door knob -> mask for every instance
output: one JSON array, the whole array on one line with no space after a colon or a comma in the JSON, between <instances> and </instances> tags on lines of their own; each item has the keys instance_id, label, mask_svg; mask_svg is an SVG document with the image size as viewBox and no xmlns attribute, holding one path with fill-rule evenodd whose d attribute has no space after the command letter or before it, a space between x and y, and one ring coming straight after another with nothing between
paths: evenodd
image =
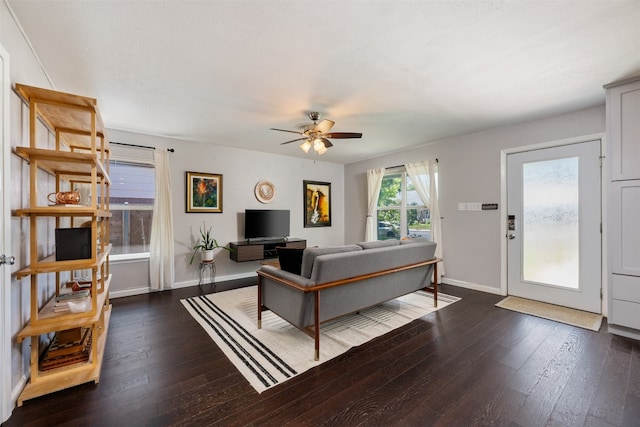
<instances>
[{"instance_id":1,"label":"door knob","mask_svg":"<svg viewBox=\"0 0 640 427\"><path fill-rule=\"evenodd\" d=\"M511 233L508 234L508 239L512 240L515 239L516 235L515 237L515 234Z\"/></svg>"},{"instance_id":2,"label":"door knob","mask_svg":"<svg viewBox=\"0 0 640 427\"><path fill-rule=\"evenodd\" d=\"M13 256L7 257L7 256L3 254L1 255L0 256L0 265L5 264L13 265L15 262L15 256Z\"/></svg>"}]
</instances>

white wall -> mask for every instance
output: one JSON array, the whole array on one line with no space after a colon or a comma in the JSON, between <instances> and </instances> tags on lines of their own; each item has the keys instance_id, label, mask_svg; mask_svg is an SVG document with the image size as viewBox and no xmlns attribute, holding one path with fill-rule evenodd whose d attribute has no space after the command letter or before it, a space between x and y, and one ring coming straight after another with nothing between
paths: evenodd
<instances>
[{"instance_id":1,"label":"white wall","mask_svg":"<svg viewBox=\"0 0 640 427\"><path fill-rule=\"evenodd\" d=\"M262 153L215 145L197 143L113 130L108 130L109 139L117 142L176 149L170 158L173 201L176 287L195 285L198 279L198 266L196 261L190 266L191 249L196 242L199 230L205 220L207 227L212 226L214 236L221 245L243 239L244 228L243 215L245 209L291 209L291 236L306 239L308 245L336 245L344 243L344 165L304 159ZM185 191L187 171L223 174L223 213L186 213ZM312 180L332 182L332 227L303 228L303 180ZM148 286L148 260L133 262L111 262L111 271L113 275L112 288L114 296L123 295L141 291ZM259 265L259 261L238 263L230 260L227 252L221 251L216 255L217 281L254 275ZM269 180L276 186L276 196L270 204L262 204L254 197L254 187L260 180ZM137 157L151 157L150 151L112 145L113 156Z\"/></svg>"},{"instance_id":2,"label":"white wall","mask_svg":"<svg viewBox=\"0 0 640 427\"><path fill-rule=\"evenodd\" d=\"M364 239L364 219L366 215L366 170L379 167L388 167L433 158L439 158L439 190L443 232L443 257L445 261L445 281L497 293L500 291L501 272L500 268L501 246L500 222L502 206L492 211L457 211L458 202L500 203L501 187L500 151L504 149L604 132L605 128L605 110L603 105L579 111L521 124L493 129L438 141L418 148L347 165L345 169L345 199L350 201L345 208L346 242L356 242Z\"/></svg>"},{"instance_id":3,"label":"white wall","mask_svg":"<svg viewBox=\"0 0 640 427\"><path fill-rule=\"evenodd\" d=\"M10 73L12 88L17 82L51 89L49 82L37 59L30 50L26 41L15 24L5 3L0 2L0 39L3 46L9 53L11 62ZM16 256L16 264L12 267L12 279L10 292L11 300L11 332L14 337L30 319L30 278L16 280L14 273L29 264L29 219L11 217L11 255ZM30 338L18 344L14 338L11 343L11 379L10 377L11 403L15 402L24 385L29 374ZM23 160L11 154L11 174L13 178L9 194L12 211L26 206L28 199L28 186L29 168ZM28 145L28 110L16 94L12 92L10 102L10 130L11 146ZM47 256L53 248L53 235L54 225L53 221L40 221L38 227L39 254ZM40 304L52 294L55 284L55 276L50 274L40 278L40 286L38 298ZM45 198L48 192L54 191L53 180L40 175L38 192ZM39 144L44 147L52 143L46 132L39 132Z\"/></svg>"}]
</instances>

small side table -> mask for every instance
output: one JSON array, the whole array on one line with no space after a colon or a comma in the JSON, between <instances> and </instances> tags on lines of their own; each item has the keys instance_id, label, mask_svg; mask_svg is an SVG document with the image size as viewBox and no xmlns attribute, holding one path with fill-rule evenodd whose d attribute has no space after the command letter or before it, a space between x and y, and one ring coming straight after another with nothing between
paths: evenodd
<instances>
[{"instance_id":1,"label":"small side table","mask_svg":"<svg viewBox=\"0 0 640 427\"><path fill-rule=\"evenodd\" d=\"M206 271L209 270L209 283L205 284L215 284L215 280L216 270L215 260L210 261L201 261L199 265L199 282L198 286L202 286L206 283L203 283Z\"/></svg>"}]
</instances>

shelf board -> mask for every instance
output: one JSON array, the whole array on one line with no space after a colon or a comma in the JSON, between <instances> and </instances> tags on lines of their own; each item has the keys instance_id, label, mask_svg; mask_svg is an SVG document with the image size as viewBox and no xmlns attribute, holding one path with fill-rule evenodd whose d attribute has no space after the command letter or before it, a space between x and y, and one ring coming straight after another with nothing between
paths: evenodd
<instances>
[{"instance_id":1,"label":"shelf board","mask_svg":"<svg viewBox=\"0 0 640 427\"><path fill-rule=\"evenodd\" d=\"M93 345L97 345L97 360L90 359L88 362L83 362L54 369L44 372L40 371L38 378L29 382L19 396L17 404L21 406L24 401L50 393L93 381L97 384L99 381L103 358L109 326L111 311L111 305L104 307L104 316L103 329L98 336L97 342L94 341Z\"/></svg>"},{"instance_id":2,"label":"shelf board","mask_svg":"<svg viewBox=\"0 0 640 427\"><path fill-rule=\"evenodd\" d=\"M73 206L65 205L54 205L50 206L44 206L15 210L15 216L50 216L54 217L63 216L77 216L86 217L109 218L112 216L111 212L101 209L93 209L92 207L85 205L77 205Z\"/></svg>"},{"instance_id":3,"label":"shelf board","mask_svg":"<svg viewBox=\"0 0 640 427\"><path fill-rule=\"evenodd\" d=\"M15 148L16 154L25 160L29 162L37 161L40 169L44 170L53 175L60 174L67 180L72 179L76 176L83 177L91 176L92 168L96 167L97 177L105 178L106 184L110 185L111 182L107 173L105 167L97 153L85 152L60 151L40 148L34 148L23 146L19 146Z\"/></svg>"},{"instance_id":4,"label":"shelf board","mask_svg":"<svg viewBox=\"0 0 640 427\"><path fill-rule=\"evenodd\" d=\"M68 146L91 147L92 115L95 114L96 148L100 145L98 138L105 136L105 128L98 108L96 99L35 87L20 84L16 84L16 92L28 105L32 101L37 104L38 115L52 131L56 129L61 130L61 136Z\"/></svg>"},{"instance_id":5,"label":"shelf board","mask_svg":"<svg viewBox=\"0 0 640 427\"><path fill-rule=\"evenodd\" d=\"M52 255L39 261L36 265L30 266L20 270L16 274L16 278L21 279L28 276L38 274L51 273L74 270L89 269L100 267L106 260L111 250L111 246L110 244L106 246L104 251L98 253L95 261L90 258L88 259L80 259L61 261L55 261L55 255Z\"/></svg>"},{"instance_id":6,"label":"shelf board","mask_svg":"<svg viewBox=\"0 0 640 427\"><path fill-rule=\"evenodd\" d=\"M96 295L96 313L89 311L85 313L72 313L68 312L60 313L54 311L55 296L40 310L37 323L29 323L17 334L17 341L22 342L25 338L45 334L56 331L65 330L95 324L99 322L100 316L108 296L111 279L111 274L104 282L104 289Z\"/></svg>"}]
</instances>

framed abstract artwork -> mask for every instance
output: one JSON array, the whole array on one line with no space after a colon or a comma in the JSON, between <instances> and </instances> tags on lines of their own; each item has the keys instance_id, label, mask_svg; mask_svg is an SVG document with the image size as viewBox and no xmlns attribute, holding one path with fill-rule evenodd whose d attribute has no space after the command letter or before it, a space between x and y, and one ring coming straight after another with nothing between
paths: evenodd
<instances>
[{"instance_id":1,"label":"framed abstract artwork","mask_svg":"<svg viewBox=\"0 0 640 427\"><path fill-rule=\"evenodd\" d=\"M323 182L304 180L303 185L304 210L305 214L304 219L304 227L324 227L331 226L331 183L327 182Z\"/></svg>"},{"instance_id":2,"label":"framed abstract artwork","mask_svg":"<svg viewBox=\"0 0 640 427\"><path fill-rule=\"evenodd\" d=\"M216 174L193 172L186 172L186 213L223 213L223 193L222 180L223 176L220 174Z\"/></svg>"}]
</instances>

